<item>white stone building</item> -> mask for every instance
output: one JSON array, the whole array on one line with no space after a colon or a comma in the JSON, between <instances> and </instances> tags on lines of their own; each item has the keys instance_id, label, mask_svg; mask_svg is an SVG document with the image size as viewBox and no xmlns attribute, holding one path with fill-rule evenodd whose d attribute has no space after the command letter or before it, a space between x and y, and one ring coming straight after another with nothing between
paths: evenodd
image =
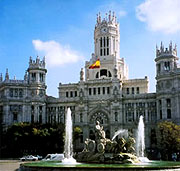
<instances>
[{"instance_id":1,"label":"white stone building","mask_svg":"<svg viewBox=\"0 0 180 171\"><path fill-rule=\"evenodd\" d=\"M124 59L120 57L120 38L119 25L114 14L109 13L108 18L102 19L100 15L97 16L97 21L94 32L94 52L90 60L85 62L85 68L80 70L80 81L76 83L68 84L59 83L59 97L46 96L46 86L45 79L46 75L45 60L40 61L38 57L34 62L30 57L29 67L25 76L24 80L10 80L7 72L4 81L1 74L0 81L0 121L4 128L16 122L21 122L64 123L67 106L71 108L72 112L74 126L80 126L83 132L81 137L76 145L77 148L83 148L83 143L86 138L93 138L93 128L96 120L99 120L106 132L106 136L111 138L118 129L128 129L130 133L135 135L140 114L144 116L146 140L146 147L151 148L156 146L156 130L157 122L164 120L174 121L176 124L180 124L180 67L178 67L177 49L170 43L169 48L164 48L161 43L160 49L156 48L156 56L155 60L157 69L156 76L157 84L156 89L156 93L148 93L148 86L149 82L147 76L141 79L128 79L128 69ZM88 68L98 60L100 61L100 67L92 69Z\"/></svg>"}]
</instances>

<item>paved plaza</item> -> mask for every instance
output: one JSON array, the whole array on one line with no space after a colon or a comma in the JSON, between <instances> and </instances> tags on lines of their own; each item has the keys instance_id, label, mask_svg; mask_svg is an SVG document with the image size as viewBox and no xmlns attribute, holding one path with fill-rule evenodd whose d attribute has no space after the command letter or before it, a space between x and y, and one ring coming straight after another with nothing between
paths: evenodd
<instances>
[{"instance_id":1,"label":"paved plaza","mask_svg":"<svg viewBox=\"0 0 180 171\"><path fill-rule=\"evenodd\" d=\"M19 160L0 160L0 171L18 171L19 167L21 163L25 163Z\"/></svg>"}]
</instances>

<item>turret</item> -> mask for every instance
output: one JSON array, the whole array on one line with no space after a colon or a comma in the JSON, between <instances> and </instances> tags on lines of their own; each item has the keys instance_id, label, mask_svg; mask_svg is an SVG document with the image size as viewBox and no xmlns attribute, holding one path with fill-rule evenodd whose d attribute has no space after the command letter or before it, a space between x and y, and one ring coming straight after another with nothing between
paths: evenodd
<instances>
[{"instance_id":1,"label":"turret","mask_svg":"<svg viewBox=\"0 0 180 171\"><path fill-rule=\"evenodd\" d=\"M5 81L9 81L9 76L8 69L6 69L5 80Z\"/></svg>"},{"instance_id":2,"label":"turret","mask_svg":"<svg viewBox=\"0 0 180 171\"><path fill-rule=\"evenodd\" d=\"M31 122L35 122L44 123L46 118L45 114L46 107L45 103L46 93L46 75L47 71L45 67L45 59L44 57L41 61L38 55L34 61L32 58L33 57L30 57L29 62L29 67L27 71L29 73L25 73L24 80L25 81L27 81L29 85L28 94L32 95L31 96L32 103L31 106ZM36 103L33 102L35 99Z\"/></svg>"},{"instance_id":3,"label":"turret","mask_svg":"<svg viewBox=\"0 0 180 171\"><path fill-rule=\"evenodd\" d=\"M38 56L37 56L36 60L32 60L32 57L30 57L29 62L28 75L29 73L29 83L32 83L45 84L46 73L47 71L45 67L45 58L43 58L42 62ZM25 80L27 77L26 75L26 77Z\"/></svg>"},{"instance_id":4,"label":"turret","mask_svg":"<svg viewBox=\"0 0 180 171\"><path fill-rule=\"evenodd\" d=\"M177 74L179 71L178 64L177 49L175 44L173 48L172 42L171 41L168 48L164 48L162 41L159 49L156 45L156 56L155 60L156 64L156 78L157 82L156 85L156 89L157 95L156 93L157 105L157 113L158 119L170 119L174 118L178 115L177 114L171 112L174 111L173 107L178 108L179 103L175 98L176 90L178 90L178 85ZM173 101L173 106L172 104Z\"/></svg>"},{"instance_id":5,"label":"turret","mask_svg":"<svg viewBox=\"0 0 180 171\"><path fill-rule=\"evenodd\" d=\"M156 56L155 60L156 64L156 75L157 77L160 76L167 74L168 74L173 71L176 70L177 66L177 59L178 61L177 52L176 44L173 49L172 41L171 43L170 41L169 48L164 48L164 46L162 42L161 41L161 45L159 49L157 45L156 48Z\"/></svg>"}]
</instances>

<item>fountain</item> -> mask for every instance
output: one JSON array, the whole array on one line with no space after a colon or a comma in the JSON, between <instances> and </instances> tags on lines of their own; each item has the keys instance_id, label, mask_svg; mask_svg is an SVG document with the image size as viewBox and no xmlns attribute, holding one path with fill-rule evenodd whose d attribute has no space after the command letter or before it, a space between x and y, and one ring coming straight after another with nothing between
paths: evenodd
<instances>
[{"instance_id":1,"label":"fountain","mask_svg":"<svg viewBox=\"0 0 180 171\"><path fill-rule=\"evenodd\" d=\"M95 140L87 139L86 138L84 149L81 153L77 155L77 160L78 162L103 163L137 163L139 162L138 158L134 155L135 151L134 147L135 139L127 136L127 130L121 130L117 131L111 140L105 137L105 131L103 130L103 126L100 125L99 121L96 121L96 125L94 129L95 131ZM121 133L122 133L126 135L125 137L122 137L118 138L115 142L114 138Z\"/></svg>"},{"instance_id":2,"label":"fountain","mask_svg":"<svg viewBox=\"0 0 180 171\"><path fill-rule=\"evenodd\" d=\"M95 141L87 138L84 144L84 150L76 156L77 161L82 163L76 163L76 161L73 157L72 135L72 125L71 112L68 107L66 118L65 144L64 148L65 158L62 162L50 162L46 161L21 164L19 171L32 171L36 170L41 171L45 170L48 171L54 170L58 171L62 170L67 171L71 170L75 171L84 170L108 170L106 171L115 170L125 170L130 171L135 170L142 171L149 170L147 171L154 170L160 170L173 171L180 169L180 162L170 162L156 161L147 162L148 158L144 157L144 151L145 147L144 142L144 128L143 117L141 116L139 121L137 139L137 144L136 148L138 156L135 156L135 150L133 146L135 145L135 139L127 136L127 130L118 130L113 137L112 140L106 138L104 129L103 131L103 126L100 125L99 121L96 121L95 130ZM118 134L123 134L120 137L116 138Z\"/></svg>"},{"instance_id":3,"label":"fountain","mask_svg":"<svg viewBox=\"0 0 180 171\"><path fill-rule=\"evenodd\" d=\"M127 139L128 135L128 130L122 129L118 129L120 130L116 131L112 139L112 141L120 134L125 136Z\"/></svg>"},{"instance_id":4,"label":"fountain","mask_svg":"<svg viewBox=\"0 0 180 171\"><path fill-rule=\"evenodd\" d=\"M64 153L65 158L63 159L62 163L75 164L76 162L76 161L73 157L73 151L72 136L73 131L72 126L72 122L71 111L69 107L67 110L66 118L65 127L65 138Z\"/></svg>"},{"instance_id":5,"label":"fountain","mask_svg":"<svg viewBox=\"0 0 180 171\"><path fill-rule=\"evenodd\" d=\"M136 144L136 150L137 156L141 162L149 162L149 159L148 158L144 156L145 144L145 138L144 131L145 133L144 128L145 130L144 125L143 118L142 114L139 119L138 129L137 129Z\"/></svg>"}]
</instances>

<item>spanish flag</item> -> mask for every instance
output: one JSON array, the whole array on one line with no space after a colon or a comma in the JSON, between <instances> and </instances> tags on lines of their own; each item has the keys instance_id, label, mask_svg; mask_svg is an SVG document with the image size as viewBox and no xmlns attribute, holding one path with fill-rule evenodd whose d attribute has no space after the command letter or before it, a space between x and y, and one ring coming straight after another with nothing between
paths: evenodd
<instances>
[{"instance_id":1,"label":"spanish flag","mask_svg":"<svg viewBox=\"0 0 180 171\"><path fill-rule=\"evenodd\" d=\"M98 59L97 58L96 62L89 66L89 69L100 68L100 60Z\"/></svg>"}]
</instances>

